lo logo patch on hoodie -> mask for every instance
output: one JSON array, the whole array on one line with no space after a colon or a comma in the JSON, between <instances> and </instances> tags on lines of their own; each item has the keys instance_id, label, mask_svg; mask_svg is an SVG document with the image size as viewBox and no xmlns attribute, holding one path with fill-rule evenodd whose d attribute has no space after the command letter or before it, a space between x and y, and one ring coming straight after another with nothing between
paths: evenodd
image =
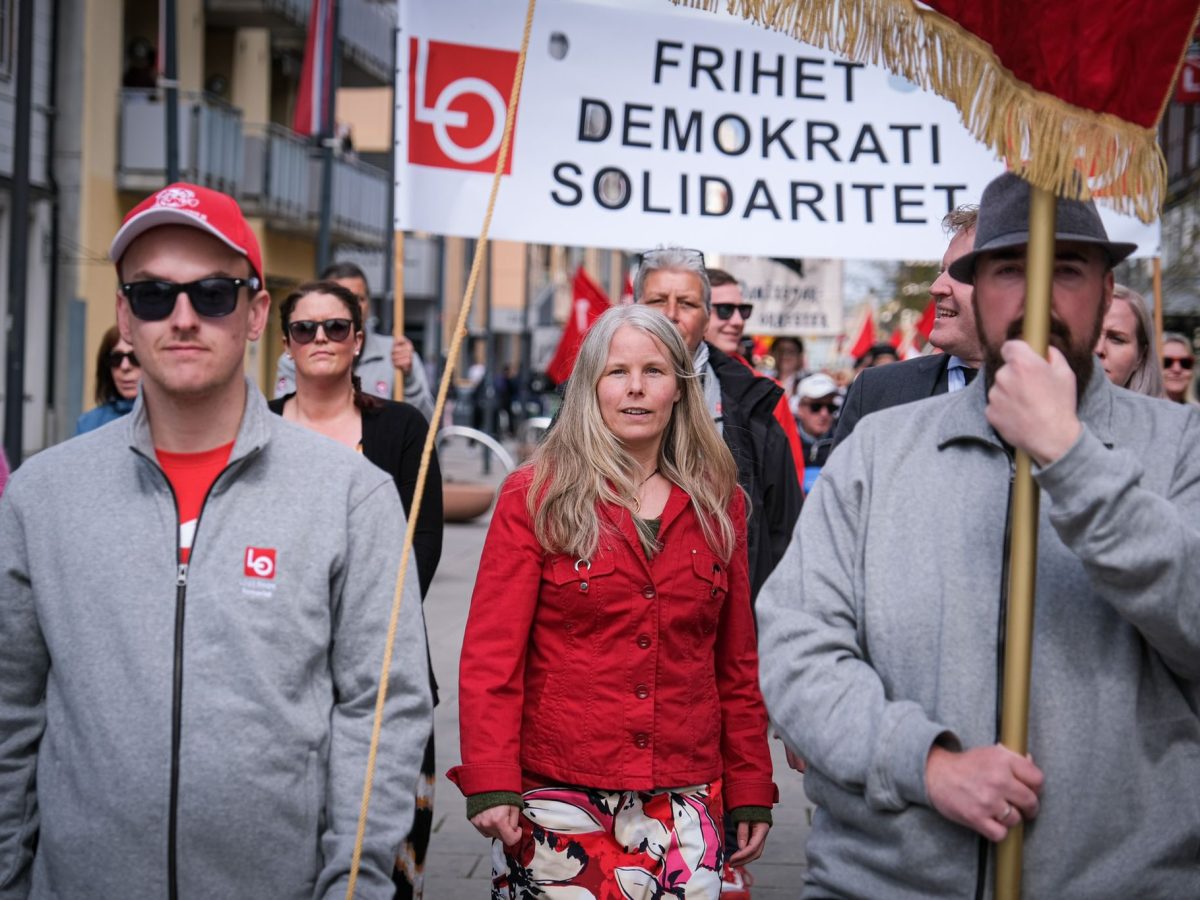
<instances>
[{"instance_id":1,"label":"lo logo patch on hoodie","mask_svg":"<svg viewBox=\"0 0 1200 900\"><path fill-rule=\"evenodd\" d=\"M265 579L273 579L276 571L276 550L272 548L266 548L246 547L244 574L249 577Z\"/></svg>"},{"instance_id":2,"label":"lo logo patch on hoodie","mask_svg":"<svg viewBox=\"0 0 1200 900\"><path fill-rule=\"evenodd\" d=\"M246 547L243 561L243 572L245 577L240 581L242 596L258 599L268 599L273 597L277 586L274 582L277 572L277 552L275 548Z\"/></svg>"}]
</instances>

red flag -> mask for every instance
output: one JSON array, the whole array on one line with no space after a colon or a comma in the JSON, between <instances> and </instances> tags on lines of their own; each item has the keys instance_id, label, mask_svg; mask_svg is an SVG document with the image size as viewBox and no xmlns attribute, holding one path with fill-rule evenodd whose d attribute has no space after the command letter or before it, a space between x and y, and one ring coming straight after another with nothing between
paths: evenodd
<instances>
[{"instance_id":1,"label":"red flag","mask_svg":"<svg viewBox=\"0 0 1200 900\"><path fill-rule=\"evenodd\" d=\"M593 322L611 306L608 299L602 290L587 274L581 265L576 272L573 283L573 299L571 312L565 324L560 342L553 358L547 368L547 374L557 383L563 383L569 378L583 338Z\"/></svg>"},{"instance_id":2,"label":"red flag","mask_svg":"<svg viewBox=\"0 0 1200 900\"><path fill-rule=\"evenodd\" d=\"M903 330L898 328L891 333L888 342L893 348L899 350L904 341L904 334Z\"/></svg>"},{"instance_id":3,"label":"red flag","mask_svg":"<svg viewBox=\"0 0 1200 900\"><path fill-rule=\"evenodd\" d=\"M858 62L879 64L954 102L970 132L996 152L1014 172L1037 187L1074 199L1102 198L1118 211L1135 213L1144 221L1154 221L1166 195L1167 167L1157 140L1157 127L1194 30L1198 0L1157 0L1153 3L1103 0L929 0L924 6L912 0L853 0L816 4L822 13L811 13L811 0L737 3L747 17ZM719 0L695 0L713 10L727 5Z\"/></svg>"},{"instance_id":4,"label":"red flag","mask_svg":"<svg viewBox=\"0 0 1200 900\"><path fill-rule=\"evenodd\" d=\"M627 272L623 291L620 300L620 305L631 305L635 302L634 293L634 289L631 275Z\"/></svg>"},{"instance_id":5,"label":"red flag","mask_svg":"<svg viewBox=\"0 0 1200 900\"><path fill-rule=\"evenodd\" d=\"M936 318L936 300L930 300L923 313L921 318L916 325L916 331L928 340L933 329Z\"/></svg>"},{"instance_id":6,"label":"red flag","mask_svg":"<svg viewBox=\"0 0 1200 900\"><path fill-rule=\"evenodd\" d=\"M851 357L857 358L862 356L875 342L875 331L872 313L867 310L862 321L862 325L857 337L848 352Z\"/></svg>"},{"instance_id":7,"label":"red flag","mask_svg":"<svg viewBox=\"0 0 1200 900\"><path fill-rule=\"evenodd\" d=\"M332 133L332 123L325 120L330 92L335 89L332 83L335 9L336 0L312 0L307 32L305 53L292 127L297 133L310 136Z\"/></svg>"}]
</instances>

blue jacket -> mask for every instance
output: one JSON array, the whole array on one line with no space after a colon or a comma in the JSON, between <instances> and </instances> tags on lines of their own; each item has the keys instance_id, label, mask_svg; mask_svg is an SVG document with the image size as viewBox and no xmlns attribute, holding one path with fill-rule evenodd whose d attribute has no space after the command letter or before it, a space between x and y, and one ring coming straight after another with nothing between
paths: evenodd
<instances>
[{"instance_id":1,"label":"blue jacket","mask_svg":"<svg viewBox=\"0 0 1200 900\"><path fill-rule=\"evenodd\" d=\"M76 436L92 431L127 414L133 409L134 401L118 397L98 406L82 414L77 421L75 432Z\"/></svg>"}]
</instances>

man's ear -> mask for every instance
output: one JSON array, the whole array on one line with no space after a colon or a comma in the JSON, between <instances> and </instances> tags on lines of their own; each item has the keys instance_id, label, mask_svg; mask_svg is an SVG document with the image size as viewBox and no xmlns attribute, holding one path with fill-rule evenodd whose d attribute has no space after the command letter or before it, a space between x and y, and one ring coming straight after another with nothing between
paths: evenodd
<instances>
[{"instance_id":1,"label":"man's ear","mask_svg":"<svg viewBox=\"0 0 1200 900\"><path fill-rule=\"evenodd\" d=\"M1106 274L1104 280L1102 308L1100 312L1101 319L1106 316L1111 306L1113 299L1115 280L1114 272L1110 269Z\"/></svg>"},{"instance_id":2,"label":"man's ear","mask_svg":"<svg viewBox=\"0 0 1200 900\"><path fill-rule=\"evenodd\" d=\"M261 290L250 300L249 309L248 338L252 341L257 340L265 330L268 321L270 310L270 296L266 290Z\"/></svg>"},{"instance_id":3,"label":"man's ear","mask_svg":"<svg viewBox=\"0 0 1200 900\"><path fill-rule=\"evenodd\" d=\"M132 316L127 299L119 291L116 295L116 316L118 328L121 339L128 343L133 344L132 335L131 322Z\"/></svg>"}]
</instances>

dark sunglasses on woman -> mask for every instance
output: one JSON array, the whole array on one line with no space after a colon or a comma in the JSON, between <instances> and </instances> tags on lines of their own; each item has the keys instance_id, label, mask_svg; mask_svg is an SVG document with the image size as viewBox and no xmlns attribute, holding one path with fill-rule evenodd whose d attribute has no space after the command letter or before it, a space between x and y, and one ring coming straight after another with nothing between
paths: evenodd
<instances>
[{"instance_id":1,"label":"dark sunglasses on woman","mask_svg":"<svg viewBox=\"0 0 1200 900\"><path fill-rule=\"evenodd\" d=\"M753 308L753 304L714 303L713 307L718 319L724 321L730 319L736 309L744 321L749 319Z\"/></svg>"},{"instance_id":2,"label":"dark sunglasses on woman","mask_svg":"<svg viewBox=\"0 0 1200 900\"><path fill-rule=\"evenodd\" d=\"M157 280L142 281L122 284L121 291L129 303L131 311L136 318L146 321L158 321L168 318L172 313L180 293L186 293L195 312L202 317L213 318L228 316L236 308L239 288L247 287L254 291L259 290L261 283L258 278L211 277L188 283L179 283Z\"/></svg>"},{"instance_id":3,"label":"dark sunglasses on woman","mask_svg":"<svg viewBox=\"0 0 1200 900\"><path fill-rule=\"evenodd\" d=\"M1178 364L1183 370L1188 371L1192 370L1194 365L1194 359L1186 357L1163 357L1163 369L1170 369L1174 364Z\"/></svg>"},{"instance_id":4,"label":"dark sunglasses on woman","mask_svg":"<svg viewBox=\"0 0 1200 900\"><path fill-rule=\"evenodd\" d=\"M112 350L108 355L108 361L110 368L115 369L120 368L126 359L133 368L140 368L140 364L138 359L134 352L130 351L120 351Z\"/></svg>"},{"instance_id":5,"label":"dark sunglasses on woman","mask_svg":"<svg viewBox=\"0 0 1200 900\"><path fill-rule=\"evenodd\" d=\"M351 335L352 323L349 318L333 318L321 321L307 320L298 320L288 323L288 332L291 340L298 344L308 344L315 340L319 328L324 330L327 339L333 342L343 342Z\"/></svg>"}]
</instances>

